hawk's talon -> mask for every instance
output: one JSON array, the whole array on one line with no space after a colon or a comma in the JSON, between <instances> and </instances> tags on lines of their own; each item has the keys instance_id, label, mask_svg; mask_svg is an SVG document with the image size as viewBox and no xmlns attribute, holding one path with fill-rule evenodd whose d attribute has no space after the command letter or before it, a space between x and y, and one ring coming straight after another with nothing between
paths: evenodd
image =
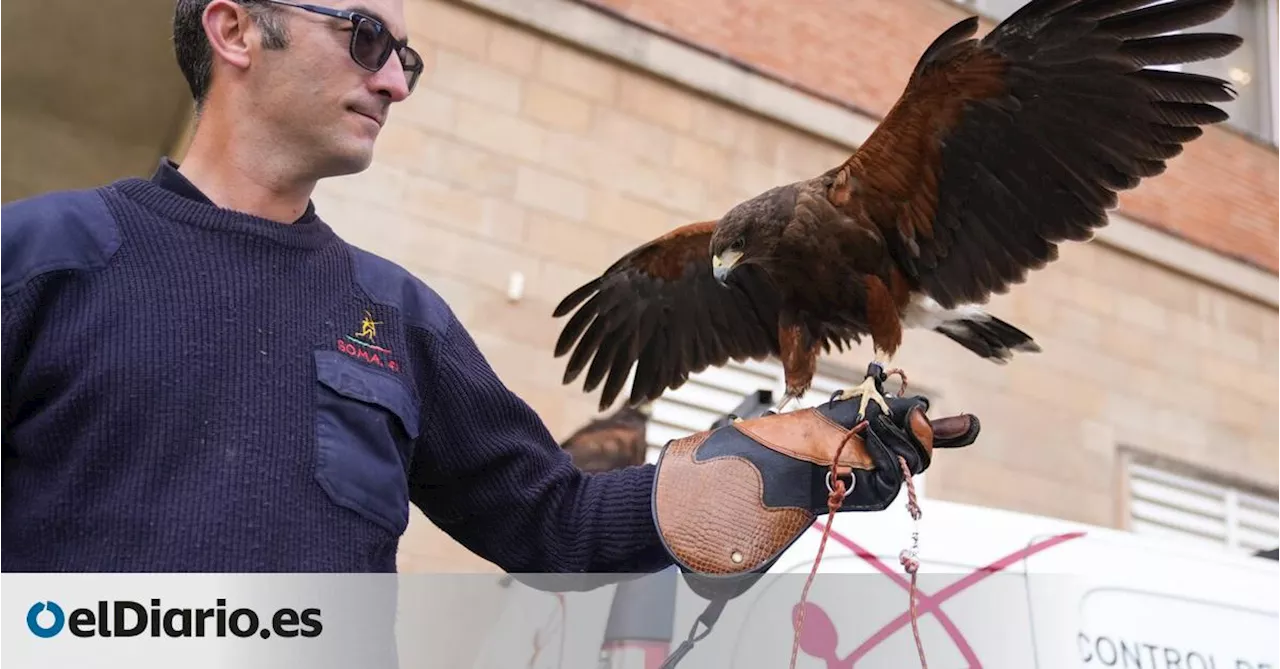
<instances>
[{"instance_id":1,"label":"hawk's talon","mask_svg":"<svg viewBox=\"0 0 1280 669\"><path fill-rule=\"evenodd\" d=\"M773 414L778 414L782 413L782 409L794 400L798 398L794 395L788 392L779 403L770 410Z\"/></svg>"},{"instance_id":2,"label":"hawk's talon","mask_svg":"<svg viewBox=\"0 0 1280 669\"><path fill-rule=\"evenodd\" d=\"M842 395L845 391L843 390L837 390L832 393L829 399L827 405L829 409Z\"/></svg>"},{"instance_id":3,"label":"hawk's talon","mask_svg":"<svg viewBox=\"0 0 1280 669\"><path fill-rule=\"evenodd\" d=\"M839 391L833 395L833 401L840 400L847 400L860 395L862 398L859 404L858 420L864 420L866 416L866 409L870 402L874 401L886 415L891 414L878 378L872 375L868 375L861 385L856 387Z\"/></svg>"}]
</instances>

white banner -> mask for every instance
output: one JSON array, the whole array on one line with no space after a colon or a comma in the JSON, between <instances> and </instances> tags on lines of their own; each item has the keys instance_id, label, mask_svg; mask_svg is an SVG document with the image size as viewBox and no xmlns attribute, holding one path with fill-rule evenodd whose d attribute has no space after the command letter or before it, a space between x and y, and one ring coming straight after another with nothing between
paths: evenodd
<instances>
[{"instance_id":1,"label":"white banner","mask_svg":"<svg viewBox=\"0 0 1280 669\"><path fill-rule=\"evenodd\" d=\"M5 668L71 668L400 669L540 669L654 667L681 644L708 603L675 572L630 577L621 585L607 583L618 576L558 575L523 576L516 580L493 575L400 575L4 574L0 660ZM1278 669L1274 570L1183 570L1180 585L1166 588L1150 568L1147 577L1119 566L1090 574L1054 574L1051 562L1040 564L1041 575L1024 572L1038 560L1080 560L1087 546L1071 536L1050 537L972 568L926 562L917 584L916 609L919 633L930 668L1041 669ZM909 612L909 580L887 556L844 552L833 546L829 565L847 572L817 574L807 594L804 626L796 649L796 669L910 668L921 666ZM788 668L796 639L793 619L809 578L806 570L766 575L728 604L710 632L685 657L678 669ZM1200 583L1210 584L1217 600L1190 590Z\"/></svg>"}]
</instances>

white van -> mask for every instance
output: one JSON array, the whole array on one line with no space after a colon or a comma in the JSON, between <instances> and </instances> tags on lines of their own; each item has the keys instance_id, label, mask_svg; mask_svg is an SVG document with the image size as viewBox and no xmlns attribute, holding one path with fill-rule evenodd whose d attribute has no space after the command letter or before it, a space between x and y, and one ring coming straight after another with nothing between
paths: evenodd
<instances>
[{"instance_id":1,"label":"white van","mask_svg":"<svg viewBox=\"0 0 1280 669\"><path fill-rule=\"evenodd\" d=\"M1052 669L1110 667L1129 669L1280 669L1280 616L1277 606L1280 578L1276 561L1053 519L925 498L921 500L918 623L928 668ZM905 493L890 509L879 513L838 514L810 591L796 667L823 669L878 667L907 669L921 666L908 612L908 580L898 554L911 545L912 522L904 507ZM707 603L669 572L642 578L647 600L664 601L651 593L679 586L665 605L673 614L648 610L643 634L618 634L614 586L560 597L518 585L474 667L631 667L653 669L683 640ZM678 668L789 668L793 650L792 617L817 553L825 516L781 557L767 577L729 604L712 629L679 663ZM651 633L656 619L664 633Z\"/></svg>"},{"instance_id":2,"label":"white van","mask_svg":"<svg viewBox=\"0 0 1280 669\"><path fill-rule=\"evenodd\" d=\"M1275 561L1048 518L928 499L922 501L919 589L924 596L947 598L939 606L946 619L921 611L919 624L928 667L993 667L1052 669L1086 667L1122 667L1126 669L1278 669L1280 572ZM822 580L816 580L809 599L831 613L827 658L833 661L803 666L860 667L912 667L920 664L909 623L888 631L884 626L906 609L908 598L898 552L910 545L911 520L899 504L883 513L837 515L818 573L872 574L894 588L833 580L831 591L818 593ZM821 521L773 568L772 573L809 574L820 538ZM874 614L853 614L864 605L852 593L880 593ZM761 613L759 623L748 617L748 630L778 622ZM820 648L821 633L812 633L806 641Z\"/></svg>"}]
</instances>

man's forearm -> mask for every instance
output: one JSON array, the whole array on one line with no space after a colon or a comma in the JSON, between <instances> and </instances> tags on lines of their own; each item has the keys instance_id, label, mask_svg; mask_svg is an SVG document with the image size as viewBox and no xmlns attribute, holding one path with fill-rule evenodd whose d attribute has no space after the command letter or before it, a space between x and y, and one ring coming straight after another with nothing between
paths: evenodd
<instances>
[{"instance_id":1,"label":"man's forearm","mask_svg":"<svg viewBox=\"0 0 1280 669\"><path fill-rule=\"evenodd\" d=\"M454 321L436 348L435 377L426 400L424 432L410 472L410 496L429 518L464 546L508 571L571 573L596 572L652 572L671 563L656 533L651 511L652 465L590 475L578 470L533 410L501 383L460 324Z\"/></svg>"}]
</instances>

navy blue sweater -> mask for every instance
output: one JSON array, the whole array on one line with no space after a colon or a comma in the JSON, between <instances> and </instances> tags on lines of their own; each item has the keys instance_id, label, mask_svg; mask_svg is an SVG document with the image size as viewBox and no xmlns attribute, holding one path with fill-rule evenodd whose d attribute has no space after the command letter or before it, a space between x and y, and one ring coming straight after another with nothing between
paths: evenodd
<instances>
[{"instance_id":1,"label":"navy blue sweater","mask_svg":"<svg viewBox=\"0 0 1280 669\"><path fill-rule=\"evenodd\" d=\"M154 180L125 179L97 189L50 193L3 206L3 398L2 567L4 571L175 571L394 572L398 541L407 525L410 502L462 545L510 572L650 572L671 564L657 537L651 511L652 465L595 475L580 474L529 406L503 386L447 303L402 267L345 243L312 209L290 226L215 207L164 161Z\"/></svg>"}]
</instances>

